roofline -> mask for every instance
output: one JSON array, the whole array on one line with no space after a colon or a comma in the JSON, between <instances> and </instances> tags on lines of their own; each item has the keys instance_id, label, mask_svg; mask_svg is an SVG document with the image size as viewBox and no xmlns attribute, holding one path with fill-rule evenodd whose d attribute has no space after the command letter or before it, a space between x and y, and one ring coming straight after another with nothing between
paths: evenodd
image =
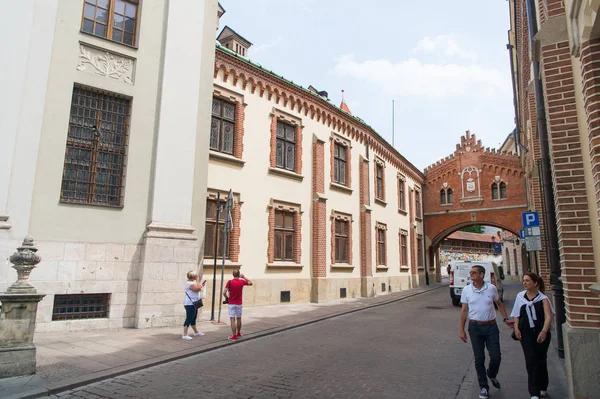
<instances>
[{"instance_id":1,"label":"roofline","mask_svg":"<svg viewBox=\"0 0 600 399\"><path fill-rule=\"evenodd\" d=\"M508 134L506 138L500 147L500 148L504 147L504 146L515 132L516 128L512 130L512 132Z\"/></svg>"},{"instance_id":2,"label":"roofline","mask_svg":"<svg viewBox=\"0 0 600 399\"><path fill-rule=\"evenodd\" d=\"M219 6L222 11L223 11L221 15L221 16L225 14L226 12L225 8L222 6L220 2L218 2L218 8Z\"/></svg>"},{"instance_id":3,"label":"roofline","mask_svg":"<svg viewBox=\"0 0 600 399\"><path fill-rule=\"evenodd\" d=\"M243 40L247 42L249 45L253 45L253 43L248 40L231 28L227 25L225 25L225 26L217 38L218 41L221 35L224 31L226 29L228 29Z\"/></svg>"},{"instance_id":4,"label":"roofline","mask_svg":"<svg viewBox=\"0 0 600 399\"><path fill-rule=\"evenodd\" d=\"M364 127L378 139L382 144L385 147L397 157L418 176L425 180L425 174L409 161L369 125L365 121L358 117L343 110L318 94L311 91L304 87L284 78L283 76L279 75L257 63L252 61L248 58L241 56L233 51L217 43L216 46L216 50L234 57L247 64L264 72L285 83L303 91L304 92L312 96L317 100L338 111L343 115L351 118Z\"/></svg>"}]
</instances>

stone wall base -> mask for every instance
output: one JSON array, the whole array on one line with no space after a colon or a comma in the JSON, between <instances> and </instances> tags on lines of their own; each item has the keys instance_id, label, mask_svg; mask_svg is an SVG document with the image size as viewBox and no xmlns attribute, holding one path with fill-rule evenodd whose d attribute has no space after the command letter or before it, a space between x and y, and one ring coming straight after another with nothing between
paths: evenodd
<instances>
[{"instance_id":1,"label":"stone wall base","mask_svg":"<svg viewBox=\"0 0 600 399\"><path fill-rule=\"evenodd\" d=\"M568 384L569 384L569 398L586 399L598 398L600 390L600 369L597 364L600 364L600 329L579 328L569 327L566 322L563 326L563 333Z\"/></svg>"},{"instance_id":2,"label":"stone wall base","mask_svg":"<svg viewBox=\"0 0 600 399\"><path fill-rule=\"evenodd\" d=\"M23 347L0 348L0 378L4 378L34 374L36 371L36 346L25 346Z\"/></svg>"}]
</instances>

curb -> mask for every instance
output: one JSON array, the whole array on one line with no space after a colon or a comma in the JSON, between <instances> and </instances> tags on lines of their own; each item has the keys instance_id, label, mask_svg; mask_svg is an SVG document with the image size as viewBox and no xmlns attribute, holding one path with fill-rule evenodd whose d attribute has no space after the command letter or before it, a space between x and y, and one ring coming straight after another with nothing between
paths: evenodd
<instances>
[{"instance_id":1,"label":"curb","mask_svg":"<svg viewBox=\"0 0 600 399\"><path fill-rule=\"evenodd\" d=\"M449 283L439 283L434 287L425 289L422 291L409 294L399 298L395 298L367 305L363 307L333 313L308 320L270 329L255 333L251 336L247 336L241 341L226 341L214 343L195 350L188 351L181 353L169 354L112 368L108 370L96 372L92 374L73 378L49 384L44 387L34 389L18 394L10 395L4 399L22 399L37 398L70 390L86 385L110 378L173 361L179 360L225 347L264 337L285 331L309 325L337 317L397 302L433 291L442 288L447 287Z\"/></svg>"}]
</instances>

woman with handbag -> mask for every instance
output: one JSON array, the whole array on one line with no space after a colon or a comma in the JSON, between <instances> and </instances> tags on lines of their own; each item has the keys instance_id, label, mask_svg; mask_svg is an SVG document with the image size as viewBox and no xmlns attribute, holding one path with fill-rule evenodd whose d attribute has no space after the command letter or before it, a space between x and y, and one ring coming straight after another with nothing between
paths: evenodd
<instances>
[{"instance_id":1,"label":"woman with handbag","mask_svg":"<svg viewBox=\"0 0 600 399\"><path fill-rule=\"evenodd\" d=\"M520 341L524 353L528 378L528 389L532 399L548 396L547 391L548 383L547 354L551 338L550 329L554 312L548 297L544 293L544 280L535 273L526 273L523 277L523 283L525 290L518 293L510 316L514 318L514 338Z\"/></svg>"},{"instance_id":2,"label":"woman with handbag","mask_svg":"<svg viewBox=\"0 0 600 399\"><path fill-rule=\"evenodd\" d=\"M182 339L187 340L194 339L188 335L188 329L190 325L194 332L194 336L202 336L206 334L198 331L196 327L198 308L202 307L202 300L199 293L202 289L205 283L199 284L199 277L197 272L192 270L187 273L187 277L188 281L186 282L184 290L185 294L184 302L184 306L186 313L186 318L183 331Z\"/></svg>"}]
</instances>

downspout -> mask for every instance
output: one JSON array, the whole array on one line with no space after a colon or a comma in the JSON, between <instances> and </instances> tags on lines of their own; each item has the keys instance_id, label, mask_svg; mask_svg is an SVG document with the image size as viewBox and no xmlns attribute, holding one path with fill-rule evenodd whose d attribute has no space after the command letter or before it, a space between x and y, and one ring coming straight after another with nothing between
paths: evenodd
<instances>
[{"instance_id":1,"label":"downspout","mask_svg":"<svg viewBox=\"0 0 600 399\"><path fill-rule=\"evenodd\" d=\"M425 207L424 196L425 186L424 184L420 192L421 196L422 227L423 231L422 238L423 236L423 246L422 250L423 254L423 263L425 270L425 277L426 285L430 285L427 261L427 250L426 239L427 241L425 226Z\"/></svg>"},{"instance_id":2,"label":"downspout","mask_svg":"<svg viewBox=\"0 0 600 399\"><path fill-rule=\"evenodd\" d=\"M509 51L511 78L513 93L513 101L515 121L516 126L513 132L515 148L515 153L519 156L519 152L520 122L518 110L517 89L515 78L515 73L513 57L513 45L509 43L506 46Z\"/></svg>"},{"instance_id":3,"label":"downspout","mask_svg":"<svg viewBox=\"0 0 600 399\"><path fill-rule=\"evenodd\" d=\"M510 44L510 37L507 46L508 51L509 49L511 73L511 78L513 90L513 99L515 119L515 125L516 125L514 133L515 149L516 154L519 155L520 149L522 149L528 152L528 148L520 142L520 119L518 105L518 89L520 86L520 76L518 52L516 58L513 52L518 50L518 36L517 13L517 0L513 0L513 21L515 40L515 46Z\"/></svg>"},{"instance_id":4,"label":"downspout","mask_svg":"<svg viewBox=\"0 0 600 399\"><path fill-rule=\"evenodd\" d=\"M548 238L548 244L545 249L551 272L549 281L552 286L555 306L557 311L556 316L557 349L559 357L564 359L564 351L562 325L566 320L563 285L561 277L560 253L559 255L556 213L553 195L554 190L553 186L548 134L542 82L540 78L540 63L532 56L534 87L536 100L537 126L540 144L543 189L543 201L545 208L546 233ZM526 7L528 19L529 35L529 43L532 54L535 44L534 38L538 31L536 15L535 0L526 0Z\"/></svg>"}]
</instances>

